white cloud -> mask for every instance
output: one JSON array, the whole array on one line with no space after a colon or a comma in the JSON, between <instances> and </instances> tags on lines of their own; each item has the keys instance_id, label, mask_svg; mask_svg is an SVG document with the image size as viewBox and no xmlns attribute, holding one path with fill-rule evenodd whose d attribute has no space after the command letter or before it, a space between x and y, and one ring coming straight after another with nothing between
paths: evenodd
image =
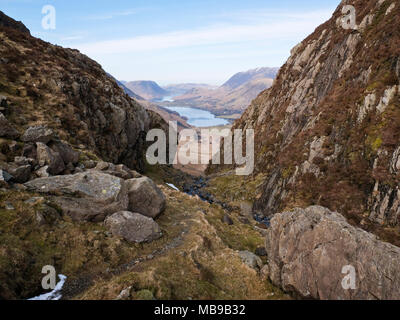
<instances>
[{"instance_id":1,"label":"white cloud","mask_svg":"<svg viewBox=\"0 0 400 320\"><path fill-rule=\"evenodd\" d=\"M104 14L96 14L87 16L82 19L87 20L91 20L95 21L100 20L109 20L118 17L124 16L128 16L136 14L142 11L144 9L131 9L133 10L129 10L118 12L116 12Z\"/></svg>"},{"instance_id":2,"label":"white cloud","mask_svg":"<svg viewBox=\"0 0 400 320\"><path fill-rule=\"evenodd\" d=\"M78 49L87 54L92 55L100 53L104 54L127 53L140 52L171 48L211 45L217 44L236 43L251 41L257 41L295 37L301 34L306 34L312 31L322 22L328 19L331 15L331 11L313 12L302 15L293 13L291 19L276 19L279 21L269 22L260 22L256 24L252 23L236 25L214 25L203 28L140 36L125 39L104 41L78 45Z\"/></svg>"}]
</instances>

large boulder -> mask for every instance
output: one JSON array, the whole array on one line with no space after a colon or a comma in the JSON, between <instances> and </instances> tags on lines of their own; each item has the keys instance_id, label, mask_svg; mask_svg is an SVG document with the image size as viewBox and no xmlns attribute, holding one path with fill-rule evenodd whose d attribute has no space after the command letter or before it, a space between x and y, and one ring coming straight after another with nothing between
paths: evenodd
<instances>
[{"instance_id":1,"label":"large boulder","mask_svg":"<svg viewBox=\"0 0 400 320\"><path fill-rule=\"evenodd\" d=\"M400 248L378 240L376 236L348 224L342 215L319 206L315 206L305 209L296 209L290 212L279 213L275 215L271 221L271 227L267 230L266 249L268 256L268 265L262 270L275 285L279 286L284 290L304 298L327 299L400 299Z\"/></svg>"},{"instance_id":2,"label":"large boulder","mask_svg":"<svg viewBox=\"0 0 400 320\"><path fill-rule=\"evenodd\" d=\"M152 180L146 177L131 179L126 181L128 185L129 199L129 211L137 212L148 217L154 218L164 211L166 206L166 200L165 196L162 191L158 188Z\"/></svg>"},{"instance_id":3,"label":"large boulder","mask_svg":"<svg viewBox=\"0 0 400 320\"><path fill-rule=\"evenodd\" d=\"M46 145L43 143L39 142L35 145L37 145L37 158L39 165L39 166L43 167L47 165L48 167L48 172L53 175L55 175L59 174L65 170L65 167L64 162L61 156L58 152L56 152L51 149Z\"/></svg>"},{"instance_id":4,"label":"large boulder","mask_svg":"<svg viewBox=\"0 0 400 320\"><path fill-rule=\"evenodd\" d=\"M31 191L48 194L56 204L60 206L64 214L69 215L74 221L89 221L100 222L104 220L107 216L116 212L127 210L128 204L128 198L127 189L124 180L117 177L102 173L94 170L84 172L72 175L57 176L37 179L25 183L25 186Z\"/></svg>"},{"instance_id":5,"label":"large boulder","mask_svg":"<svg viewBox=\"0 0 400 320\"><path fill-rule=\"evenodd\" d=\"M18 131L12 126L1 112L0 113L0 137L3 137L11 139L15 139L19 137L20 135Z\"/></svg>"},{"instance_id":6,"label":"large boulder","mask_svg":"<svg viewBox=\"0 0 400 320\"><path fill-rule=\"evenodd\" d=\"M161 231L158 225L152 218L146 217L140 214L126 211L121 211L123 212L118 212L108 217L105 221L105 225L109 228L113 235L119 236L132 243L137 243L150 242L157 239L161 237Z\"/></svg>"},{"instance_id":7,"label":"large boulder","mask_svg":"<svg viewBox=\"0 0 400 320\"><path fill-rule=\"evenodd\" d=\"M21 138L22 142L40 142L46 144L51 141L54 137L54 133L53 130L45 126L32 126L34 127L29 127L25 132Z\"/></svg>"}]
</instances>

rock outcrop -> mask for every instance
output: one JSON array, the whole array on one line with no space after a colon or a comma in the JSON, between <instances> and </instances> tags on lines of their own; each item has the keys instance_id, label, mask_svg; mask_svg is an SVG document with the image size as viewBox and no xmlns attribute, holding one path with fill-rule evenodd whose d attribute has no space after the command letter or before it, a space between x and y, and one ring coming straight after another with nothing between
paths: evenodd
<instances>
[{"instance_id":1,"label":"rock outcrop","mask_svg":"<svg viewBox=\"0 0 400 320\"><path fill-rule=\"evenodd\" d=\"M164 211L166 204L166 200L165 196L160 189L156 186L152 180L146 177L139 178L133 179L127 181L128 186L129 200L129 210L133 212L137 212L148 217L154 218Z\"/></svg>"},{"instance_id":2,"label":"rock outcrop","mask_svg":"<svg viewBox=\"0 0 400 320\"><path fill-rule=\"evenodd\" d=\"M137 243L150 242L154 240L159 239L162 235L161 231L158 225L152 218L146 217L140 214L127 211L121 211L114 214L108 217L105 221L105 225L109 228L113 235L119 236L131 243Z\"/></svg>"},{"instance_id":3,"label":"rock outcrop","mask_svg":"<svg viewBox=\"0 0 400 320\"><path fill-rule=\"evenodd\" d=\"M376 236L348 224L342 215L319 206L314 206L306 209L296 209L290 212L278 213L272 218L266 241L266 249L268 256L268 265L262 270L274 283L286 291L304 298L323 299L400 299L400 248L378 240Z\"/></svg>"},{"instance_id":4,"label":"rock outcrop","mask_svg":"<svg viewBox=\"0 0 400 320\"><path fill-rule=\"evenodd\" d=\"M362 220L365 213L369 212L368 222L394 226L400 225L399 172L396 165L400 143L400 89L398 71L400 52L400 36L396 21L400 20L400 4L393 0L352 0L341 2L331 18L290 51L291 56L280 70L273 86L259 95L235 124L234 129L255 129L255 169L254 176L263 175L265 179L254 205L254 213L269 217L285 208L318 204L340 212L357 224ZM357 28L343 28L342 10L345 5L355 6Z\"/></svg>"},{"instance_id":5,"label":"rock outcrop","mask_svg":"<svg viewBox=\"0 0 400 320\"><path fill-rule=\"evenodd\" d=\"M84 172L72 175L57 176L37 179L25 183L25 186L32 191L50 195L53 201L62 209L63 213L69 215L73 220L80 221L90 221L99 222L104 220L107 216L119 211L127 210L128 206L128 198L127 187L124 180L117 177L102 173L94 170Z\"/></svg>"},{"instance_id":6,"label":"rock outcrop","mask_svg":"<svg viewBox=\"0 0 400 320\"><path fill-rule=\"evenodd\" d=\"M11 125L20 132L27 130L20 140L26 143L40 143L49 144L54 135L73 146L88 150L103 160L114 163L123 164L132 169L143 171L144 167L145 140L146 134L151 128L163 126L164 122L161 117L146 109L124 93L114 79L104 72L100 65L77 51L52 45L31 36L23 25L0 13L0 42L7 45L0 46L0 94L7 94L7 118ZM5 119L0 115L0 134L17 138L17 133L8 126L6 131L3 125ZM55 147L62 157L65 150L58 143ZM76 161L75 156L69 153L67 163Z\"/></svg>"}]
</instances>

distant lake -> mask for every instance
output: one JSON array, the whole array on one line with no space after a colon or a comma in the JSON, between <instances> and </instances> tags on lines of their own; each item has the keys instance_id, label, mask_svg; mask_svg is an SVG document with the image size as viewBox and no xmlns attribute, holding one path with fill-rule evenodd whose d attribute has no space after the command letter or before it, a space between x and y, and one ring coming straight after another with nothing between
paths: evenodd
<instances>
[{"instance_id":1,"label":"distant lake","mask_svg":"<svg viewBox=\"0 0 400 320\"><path fill-rule=\"evenodd\" d=\"M188 124L197 127L206 127L226 125L229 124L229 120L218 118L213 114L208 111L195 108L187 107L174 107L168 106L167 109L177 112L179 115L188 119Z\"/></svg>"}]
</instances>

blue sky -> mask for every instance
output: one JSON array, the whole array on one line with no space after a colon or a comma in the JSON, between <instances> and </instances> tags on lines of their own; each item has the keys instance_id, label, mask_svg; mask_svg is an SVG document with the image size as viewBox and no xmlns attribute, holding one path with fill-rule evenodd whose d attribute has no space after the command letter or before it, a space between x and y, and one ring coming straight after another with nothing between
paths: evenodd
<instances>
[{"instance_id":1,"label":"blue sky","mask_svg":"<svg viewBox=\"0 0 400 320\"><path fill-rule=\"evenodd\" d=\"M154 80L163 85L172 83L195 82L200 83L221 84L237 72L259 67L268 67L281 66L289 56L290 49L303 39L320 24L328 19L341 0L239 0L196 0L155 0L149 1L127 0L0 0L0 10L17 20L22 20L35 36L55 44L78 49L100 63L107 72L122 80ZM56 8L56 30L46 30L42 29L42 7L49 4Z\"/></svg>"}]
</instances>

